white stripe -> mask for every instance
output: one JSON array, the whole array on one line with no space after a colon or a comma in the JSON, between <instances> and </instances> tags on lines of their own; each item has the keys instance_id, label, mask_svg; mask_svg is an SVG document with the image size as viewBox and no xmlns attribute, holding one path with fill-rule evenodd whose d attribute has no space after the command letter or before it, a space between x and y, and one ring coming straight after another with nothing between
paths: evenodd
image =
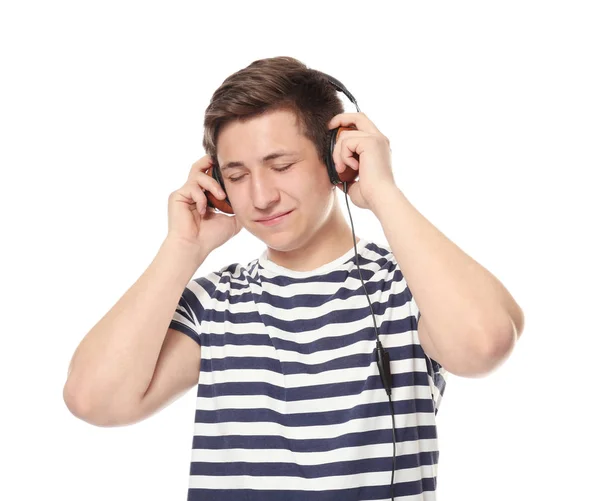
<instances>
[{"instance_id":1,"label":"white stripe","mask_svg":"<svg viewBox=\"0 0 600 501\"><path fill-rule=\"evenodd\" d=\"M283 277L276 272L263 268L260 274L263 279L282 281L285 285L281 286L276 283L270 282L263 282L263 288L267 288L278 289L287 293L283 297L293 297L289 293L289 288L300 290L317 285L319 288L324 287L330 287L333 292L339 289L340 281L333 276L330 281L321 280L317 281L315 276L305 277L306 278ZM367 263L360 264L360 272L367 271L374 273L369 281L380 281L381 277L388 276L392 277L396 270L390 271L367 257ZM240 285L246 285L248 282L246 275L241 273L241 268L237 267L234 273L228 273L229 280L219 285L225 285L229 288L229 283ZM354 262L353 262L332 270L330 270L318 276L322 278L327 275L331 275L339 272L358 271ZM360 279L357 273L355 275L346 277L343 285L357 285L362 287ZM372 253L373 258L384 259L379 254ZM234 291L233 287L231 292L238 294L240 289L236 288Z\"/></svg>"},{"instance_id":2,"label":"white stripe","mask_svg":"<svg viewBox=\"0 0 600 501\"><path fill-rule=\"evenodd\" d=\"M390 460L390 471L369 472L353 475L342 475L307 479L299 477L279 476L259 476L255 477L246 475L240 476L213 476L191 475L189 484L191 488L222 489L226 485L227 489L285 490L327 491L337 489L345 489L369 486L389 486L391 478L391 457ZM396 469L394 483L415 481L434 476L432 465L422 465L417 467L408 469Z\"/></svg>"},{"instance_id":3,"label":"white stripe","mask_svg":"<svg viewBox=\"0 0 600 501\"><path fill-rule=\"evenodd\" d=\"M381 458L391 457L393 447L391 443L374 444L352 447L345 447L323 452L292 452L286 449L244 449L240 448L220 449L192 449L192 462L226 463L233 462L264 463L293 463L303 466L308 466L326 463L341 462L360 459ZM417 454L421 452L438 452L438 439L422 439L417 441L408 441L396 444L396 455L401 451L403 455Z\"/></svg>"},{"instance_id":4,"label":"white stripe","mask_svg":"<svg viewBox=\"0 0 600 501\"><path fill-rule=\"evenodd\" d=\"M205 374L206 379L200 383L209 384L232 382L257 382L271 384L291 389L323 384L342 383L363 380L372 375L379 375L379 370L375 360L368 367L352 367L328 370L313 374L301 373L284 375L280 373L265 369L229 369L225 371L213 371ZM392 374L400 374L410 372L426 372L427 368L426 363L423 359L411 359L394 360L389 363ZM437 389L431 380L430 387Z\"/></svg>"},{"instance_id":5,"label":"white stripe","mask_svg":"<svg viewBox=\"0 0 600 501\"><path fill-rule=\"evenodd\" d=\"M375 339L358 341L352 344L338 348L318 351L306 354L291 350L279 349L273 346L257 345L239 345L211 346L207 351L211 352L202 358L205 360L216 359L222 359L230 357L254 357L263 358L269 352L279 355L279 357L271 357L277 362L301 362L306 364L313 365L329 362L336 359L359 354L371 354L375 347ZM407 336L412 341L412 336ZM406 343L407 344L415 344L411 342Z\"/></svg>"},{"instance_id":6,"label":"white stripe","mask_svg":"<svg viewBox=\"0 0 600 501\"><path fill-rule=\"evenodd\" d=\"M188 318L183 315L177 311L173 315L172 319L186 326L192 330L194 332L198 332L198 326L192 322L189 321ZM194 319L195 318L196 318L195 314L192 313ZM174 329L177 330L179 329Z\"/></svg>"},{"instance_id":7,"label":"white stripe","mask_svg":"<svg viewBox=\"0 0 600 501\"><path fill-rule=\"evenodd\" d=\"M209 437L232 436L265 436L284 437L291 440L305 440L334 438L347 434L380 430L389 430L391 435L391 415L386 415L351 420L343 423L328 425L304 426L293 426L289 427L273 422L238 422L234 421L217 423L194 423L194 435ZM402 415L401 423L396 425L399 428L429 425L435 424L431 411L426 413L414 413Z\"/></svg>"},{"instance_id":8,"label":"white stripe","mask_svg":"<svg viewBox=\"0 0 600 501\"><path fill-rule=\"evenodd\" d=\"M202 354L202 360L221 359L229 357L264 357L269 353L275 354L273 360L277 362L294 362L301 361L307 364L314 365L340 358L361 353L372 353L375 346L375 339L363 340L338 348L323 350L305 354L294 350L289 350L266 345L239 345L227 344L223 346L209 346ZM380 333L380 340L385 348L396 347L402 347L420 343L417 330L408 331L388 334ZM350 333L370 325L366 318L358 322L366 325L350 327ZM295 335L299 339L305 340L311 333L303 332ZM324 329L330 334L332 330L331 326L325 326ZM246 323L246 333L252 330ZM340 329L337 334L341 332L346 329ZM308 344L314 341L309 340Z\"/></svg>"},{"instance_id":9,"label":"white stripe","mask_svg":"<svg viewBox=\"0 0 600 501\"><path fill-rule=\"evenodd\" d=\"M280 340L290 340L307 345L327 337L342 337L355 332L363 328L373 328L373 318L369 310L365 316L356 320L333 324L328 322L314 329L305 329L300 333L278 328L272 325L268 326L268 332L263 322L259 321L253 322L236 323L226 320L222 321L215 321L203 319L202 323L203 331L212 335L221 336L225 333L234 334L268 333L270 337ZM401 306L387 308L384 315L374 314L378 328L385 321L396 321L405 319L413 315L408 302ZM283 310L276 310L270 307L266 308L259 306L261 314L268 314L281 321L293 322L300 319L300 314L296 315L296 309L290 310L283 313ZM311 308L311 315L307 316L308 321L326 315L331 315L330 306L323 306L319 314L319 308ZM229 313L240 313L236 306L235 312L230 308L226 308ZM344 315L344 308L339 308L336 315Z\"/></svg>"},{"instance_id":10,"label":"white stripe","mask_svg":"<svg viewBox=\"0 0 600 501\"><path fill-rule=\"evenodd\" d=\"M353 291L358 291L363 290L361 281L358 275L349 275L343 283L334 277L329 281L321 281L289 282L284 281L283 286L273 282L262 281L262 290L273 293L277 293L277 296L283 299L288 299L300 294L307 294L332 295L339 291L341 285ZM230 283L239 286L235 288L231 287L228 291L228 296L233 297L239 297L249 292L249 285L247 277L243 277L239 279L233 277L229 277L229 281L220 283L216 285L216 290L224 292L230 287ZM382 269L375 264L370 263L367 267L361 265L361 271L367 271L374 272L368 281L384 281L387 283L393 279L394 273L386 269ZM262 273L260 278L267 279L271 279L274 275ZM404 279L395 282L398 284L406 284ZM348 272L348 269L334 270L337 271ZM366 281L364 275L362 279Z\"/></svg>"},{"instance_id":11,"label":"white stripe","mask_svg":"<svg viewBox=\"0 0 600 501\"><path fill-rule=\"evenodd\" d=\"M264 322L254 322L234 323L228 320L221 322L203 320L203 331L218 337L226 335L266 334L274 340L293 341L300 345L308 346L326 338L340 338L353 334L362 329L368 328L373 329L373 317L370 312L363 317L352 321L346 321L342 323L334 323L325 321L321 326L313 329L305 328L300 332L296 332L279 328L274 325L265 326ZM398 321L409 317L410 313L407 307L399 307L395 308L388 308L384 316L375 314L375 318L379 331L382 323L388 321ZM395 332L386 335L398 336L412 331L417 332L416 328L401 332ZM281 316L271 315L279 320L284 320ZM338 310L338 315L343 315L344 311ZM294 319L287 319L288 323L292 323ZM319 315L315 315L311 320L315 320Z\"/></svg>"},{"instance_id":12,"label":"white stripe","mask_svg":"<svg viewBox=\"0 0 600 501\"><path fill-rule=\"evenodd\" d=\"M335 295L340 289L340 282L330 283L291 284L281 287L263 283L263 290L282 299L288 299L300 295L307 295L322 296L326 303L319 306L296 306L292 308L279 308L266 302L256 303L251 296L249 300L232 303L227 299L220 301L212 301L211 309L218 312L229 311L233 308L238 312L243 312L247 313L256 311L257 306L262 309L272 311L274 315L283 319L295 319L297 313L297 318L302 319L311 318L315 316L314 312L326 313L330 311L343 310L346 305L356 301L359 297L365 297L365 307L368 303L359 279L349 279L355 282L355 294L347 298L338 298L327 300L329 296ZM385 291L376 290L382 302L387 302L390 295L395 295L403 292L406 288L406 282L403 280L394 284ZM248 293L249 289L246 283L246 288L235 290L230 290L227 297L238 297ZM390 278L384 281L386 285L392 280L392 276L385 272ZM404 305L408 308L409 301ZM371 280L376 280L374 276Z\"/></svg>"}]
</instances>

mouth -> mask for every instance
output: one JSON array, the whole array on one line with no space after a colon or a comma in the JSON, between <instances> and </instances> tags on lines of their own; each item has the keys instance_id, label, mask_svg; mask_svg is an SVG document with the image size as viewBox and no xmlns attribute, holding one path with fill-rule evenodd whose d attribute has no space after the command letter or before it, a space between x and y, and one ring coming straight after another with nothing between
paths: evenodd
<instances>
[{"instance_id":1,"label":"mouth","mask_svg":"<svg viewBox=\"0 0 600 501\"><path fill-rule=\"evenodd\" d=\"M290 211L273 216L271 218L258 220L256 222L266 225L270 226L271 225L277 224L282 221L286 219L287 217L294 210Z\"/></svg>"}]
</instances>

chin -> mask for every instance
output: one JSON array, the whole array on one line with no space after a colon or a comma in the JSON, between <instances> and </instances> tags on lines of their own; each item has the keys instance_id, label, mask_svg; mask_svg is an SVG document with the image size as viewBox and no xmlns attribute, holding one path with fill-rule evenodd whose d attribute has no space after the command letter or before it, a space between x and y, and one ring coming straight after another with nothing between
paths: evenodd
<instances>
[{"instance_id":1,"label":"chin","mask_svg":"<svg viewBox=\"0 0 600 501\"><path fill-rule=\"evenodd\" d=\"M294 250L297 246L296 240L293 235L280 233L276 235L267 235L262 234L260 235L255 235L262 241L270 248L277 251L281 252L285 252L289 251Z\"/></svg>"},{"instance_id":2,"label":"chin","mask_svg":"<svg viewBox=\"0 0 600 501\"><path fill-rule=\"evenodd\" d=\"M292 228L279 231L269 231L269 229L258 229L255 227L247 231L249 231L271 249L281 252L293 251L299 247L302 241L306 239L306 235L298 229Z\"/></svg>"}]
</instances>

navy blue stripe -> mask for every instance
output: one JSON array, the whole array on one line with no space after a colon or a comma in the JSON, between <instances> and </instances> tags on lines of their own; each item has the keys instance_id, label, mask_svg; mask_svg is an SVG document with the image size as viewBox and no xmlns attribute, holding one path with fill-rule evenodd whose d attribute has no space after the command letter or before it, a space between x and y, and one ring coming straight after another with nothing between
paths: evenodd
<instances>
[{"instance_id":1,"label":"navy blue stripe","mask_svg":"<svg viewBox=\"0 0 600 501\"><path fill-rule=\"evenodd\" d=\"M215 450L236 448L251 449L276 449L289 450L293 452L321 452L333 450L345 447L354 447L386 443L392 444L391 429L391 417L390 420L390 428L376 430L355 432L331 438L307 439L291 439L274 435L254 435L250 436L238 435L212 436L194 435L192 449L211 449ZM437 439L436 425L424 425L415 427L396 428L396 437L397 447L401 442L431 439ZM390 458L391 456L392 445L390 445Z\"/></svg>"},{"instance_id":2,"label":"navy blue stripe","mask_svg":"<svg viewBox=\"0 0 600 501\"><path fill-rule=\"evenodd\" d=\"M388 457L371 458L343 461L312 465L300 465L293 463L281 463L227 462L191 462L190 474L195 475L224 476L236 476L240 475L263 476L268 472L268 477L276 477L280 476L297 477L309 479L343 475L354 475L371 472L384 471L391 471L393 450L391 442ZM438 463L438 451L427 451L414 454L396 454L396 470L415 468L422 465L433 465ZM387 433L391 435L391 430Z\"/></svg>"},{"instance_id":3,"label":"navy blue stripe","mask_svg":"<svg viewBox=\"0 0 600 501\"><path fill-rule=\"evenodd\" d=\"M382 270L388 272L388 275L393 273L397 281L401 281L403 277L401 270L390 261L384 259L375 261L368 260L361 256L359 262L361 265L360 274L354 263L348 268L336 269L322 275L314 275L306 277L292 277L284 275L267 276L270 272L263 273L264 268L259 264L259 268L261 272L257 278L253 280L276 287L285 287L291 285L301 285L305 284L316 285L320 283L333 283L342 284L350 277L360 281L361 274L364 281L371 278L376 273L381 273ZM252 278L246 269L242 267L239 273L235 275L224 272L220 278L221 283L226 283L228 289L235 290L243 289L247 284L248 279ZM377 269L375 271L365 266L375 264ZM348 266L347 260L342 266Z\"/></svg>"},{"instance_id":4,"label":"navy blue stripe","mask_svg":"<svg viewBox=\"0 0 600 501\"><path fill-rule=\"evenodd\" d=\"M333 300L337 300L340 302L359 297L365 297L365 293L361 284L355 289L350 289L346 287L340 287L335 290L335 293L328 295L318 293L318 286L315 285L312 292L298 293L291 297L281 297L264 291L256 304L264 304L284 310L290 310L300 307L316 308L326 305L330 305ZM387 278L379 281L364 283L370 297L376 295L382 294L390 289L393 285L393 281ZM391 295L392 305L402 306L405 303L410 300L410 294L405 290ZM236 300L245 296L245 294L235 297ZM244 298L249 302L253 302L252 298ZM229 302L233 305L233 300Z\"/></svg>"},{"instance_id":5,"label":"navy blue stripe","mask_svg":"<svg viewBox=\"0 0 600 501\"><path fill-rule=\"evenodd\" d=\"M200 323L204 315L204 308L195 294L187 285L182 294L179 304L183 306L187 309L193 311L193 312ZM205 277L199 277L192 280L203 288L210 297L214 297L216 285ZM191 314L190 319L191 321Z\"/></svg>"},{"instance_id":6,"label":"navy blue stripe","mask_svg":"<svg viewBox=\"0 0 600 501\"><path fill-rule=\"evenodd\" d=\"M190 337L200 345L200 341L197 334L186 325L179 322L173 319L170 323L169 327L182 333Z\"/></svg>"},{"instance_id":7,"label":"navy blue stripe","mask_svg":"<svg viewBox=\"0 0 600 501\"><path fill-rule=\"evenodd\" d=\"M176 309L177 312L184 317L193 324L194 322L192 315L192 311L183 295L182 296L178 302L178 306Z\"/></svg>"},{"instance_id":8,"label":"navy blue stripe","mask_svg":"<svg viewBox=\"0 0 600 501\"><path fill-rule=\"evenodd\" d=\"M200 370L202 372L207 372L227 370L231 369L242 370L255 370L259 369L264 370L269 370L276 373L281 373L282 371L281 364L279 360L273 358L259 357L224 357L226 358L212 359L202 359Z\"/></svg>"},{"instance_id":9,"label":"navy blue stripe","mask_svg":"<svg viewBox=\"0 0 600 501\"><path fill-rule=\"evenodd\" d=\"M200 370L205 372L220 371L234 369L263 369L287 375L300 374L317 374L327 371L348 368L368 367L376 358L375 351L368 353L359 353L340 357L317 364L307 364L299 362L281 362L273 358L265 357L231 357L207 359L203 360ZM386 348L390 355L391 361L415 359L426 357L422 348L419 344L410 344L403 346ZM375 350L375 343L372 348Z\"/></svg>"},{"instance_id":10,"label":"navy blue stripe","mask_svg":"<svg viewBox=\"0 0 600 501\"><path fill-rule=\"evenodd\" d=\"M262 290L262 296L269 299L261 301L261 296L255 296L253 292L248 291L248 277L241 277L236 282L232 282L229 276L223 276L220 281L227 284L227 289L215 291L212 297L220 301L227 299L232 304L248 302L261 302L272 304L270 299L275 299L282 305L274 304L282 308L292 308L298 305L321 305L326 303L331 299L337 297L346 298L365 293L361 283L354 289L343 287L336 291L336 295L315 295L315 299L321 301L314 303L305 304L294 302L291 306L289 299L271 295ZM376 273L381 275L381 270L374 271L361 269L363 279L370 295L375 292L388 290L393 282L401 282L404 278L399 269L391 270L382 279L375 281L369 281ZM360 281L358 270L341 270L331 273L343 275L335 279L325 280L320 277L310 279L302 279L302 281L307 282L317 291L322 283L337 285L344 284L349 276ZM260 277L260 284L277 285L272 289L294 285L298 281L288 281L287 277L281 284L272 284L273 280ZM230 290L245 291L240 294L230 295ZM299 294L292 299L304 296L311 296L311 294Z\"/></svg>"},{"instance_id":11,"label":"navy blue stripe","mask_svg":"<svg viewBox=\"0 0 600 501\"><path fill-rule=\"evenodd\" d=\"M254 333L242 334L227 332L223 334L214 334L210 335L209 345L214 347L233 346L273 346L280 350L290 351L305 355L349 346L364 340L371 340L375 341L376 337L373 325L369 326L345 335L324 337L309 343L302 343L265 334L258 334ZM377 326L380 335L400 335L412 330L413 323L410 318L386 321ZM296 339L303 339L299 335Z\"/></svg>"},{"instance_id":12,"label":"navy blue stripe","mask_svg":"<svg viewBox=\"0 0 600 501\"><path fill-rule=\"evenodd\" d=\"M389 401L376 403L360 404L347 409L319 412L285 414L266 408L240 409L225 409L213 410L197 409L195 415L195 423L246 422L266 422L288 427L296 427L339 424L348 422L352 420L369 418L387 415L390 413ZM408 399L398 401L392 400L394 415L399 415L417 413L428 413L433 412L433 399Z\"/></svg>"},{"instance_id":13,"label":"navy blue stripe","mask_svg":"<svg viewBox=\"0 0 600 501\"><path fill-rule=\"evenodd\" d=\"M204 277L199 277L194 279L194 283L195 282L203 288L210 297L212 297L216 290L217 284L207 278L208 277L202 276ZM221 272L214 274L220 278ZM229 270L233 271L233 265ZM225 269L228 270L228 268Z\"/></svg>"},{"instance_id":14,"label":"navy blue stripe","mask_svg":"<svg viewBox=\"0 0 600 501\"><path fill-rule=\"evenodd\" d=\"M207 309L204 313L200 312L204 317L197 317L209 321L221 323L226 321L232 324L261 323L268 327L272 326L287 332L302 332L318 328L327 325L357 321L371 316L371 311L365 296L364 306L357 308L352 308L337 310L327 310L321 315L306 319L296 319L284 320L265 313L261 314L259 305L252 304L252 311L242 312L234 312L229 309L221 311ZM398 294L390 294L385 302L371 300L373 310L376 315L383 315L391 308L399 308L405 305L410 300L406 291ZM413 315L408 315L407 318L395 320L397 327L393 330L403 332L417 329L417 324ZM323 297L310 295L310 297ZM197 316L199 312L195 312Z\"/></svg>"},{"instance_id":15,"label":"navy blue stripe","mask_svg":"<svg viewBox=\"0 0 600 501\"><path fill-rule=\"evenodd\" d=\"M185 304L186 301L187 303L186 307L193 311L196 316L200 321L202 319L204 308L201 304L197 296L187 286L183 292L181 298ZM180 299L180 304L182 302Z\"/></svg>"},{"instance_id":16,"label":"navy blue stripe","mask_svg":"<svg viewBox=\"0 0 600 501\"><path fill-rule=\"evenodd\" d=\"M304 319L298 319L284 320L268 314L261 314L260 318L266 327L274 327L286 332L297 333L301 333L312 330L316 330L325 326L331 326L335 324L345 324L358 321L367 318L372 318L370 309L365 297L365 306L360 308L337 310L330 311L320 316ZM400 320L396 320L398 327L395 332L407 332L415 322L410 315L405 318ZM383 315L385 312L385 304L376 301L372 301L373 310L376 315ZM403 302L395 306L400 306L405 303ZM390 302L395 301L392 297Z\"/></svg>"},{"instance_id":17,"label":"navy blue stripe","mask_svg":"<svg viewBox=\"0 0 600 501\"><path fill-rule=\"evenodd\" d=\"M261 282L283 287L293 284L314 284L320 282L329 282L344 283L349 275L350 276L360 280L360 275L355 263L355 258L354 256L338 266L344 267L350 264L351 268L336 269L321 275L312 275L305 277L294 277L285 275L265 276L261 272ZM383 258L374 260L359 254L359 259L360 273L364 280L380 270L399 271L402 278L401 271L390 260ZM373 265L379 270L376 272L366 267ZM260 269L264 271L264 267L259 264ZM268 275L272 272L266 271Z\"/></svg>"},{"instance_id":18,"label":"navy blue stripe","mask_svg":"<svg viewBox=\"0 0 600 501\"><path fill-rule=\"evenodd\" d=\"M375 333L372 327L368 327L349 334L341 336L333 336L317 339L310 343L299 343L294 341L272 337L267 334L240 334L227 332L224 334L216 334L212 336L210 345L214 347L233 346L273 346L278 349L284 350L306 355L324 351L346 347L365 340L375 340ZM381 328L378 332L382 333Z\"/></svg>"},{"instance_id":19,"label":"navy blue stripe","mask_svg":"<svg viewBox=\"0 0 600 501\"><path fill-rule=\"evenodd\" d=\"M219 275L227 274L231 274L235 273L236 268L242 265L239 264L241 263L233 263L223 267L219 272Z\"/></svg>"},{"instance_id":20,"label":"navy blue stripe","mask_svg":"<svg viewBox=\"0 0 600 501\"><path fill-rule=\"evenodd\" d=\"M365 391L383 388L379 374L370 376L365 380L324 384L290 388L284 388L267 382L233 382L202 384L198 384L197 396L211 398L219 396L248 395L265 395L278 400L288 402L354 395L358 395ZM411 386L429 386L426 372L408 372L392 375L392 388Z\"/></svg>"},{"instance_id":21,"label":"navy blue stripe","mask_svg":"<svg viewBox=\"0 0 600 501\"><path fill-rule=\"evenodd\" d=\"M390 498L390 484L378 486L363 486L355 488L324 491L313 491L297 490L293 491L283 490L267 490L245 489L232 490L218 489L203 489L189 488L187 501L284 501L334 501L377 500ZM436 491L436 478L428 478L407 482L397 482L398 474L396 472L393 490L394 498L421 494L425 491Z\"/></svg>"}]
</instances>

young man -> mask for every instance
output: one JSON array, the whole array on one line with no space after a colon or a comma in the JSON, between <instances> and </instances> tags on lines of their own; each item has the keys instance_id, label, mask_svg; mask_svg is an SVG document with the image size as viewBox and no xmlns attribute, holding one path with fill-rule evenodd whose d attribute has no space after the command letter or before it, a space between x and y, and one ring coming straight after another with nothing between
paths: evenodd
<instances>
[{"instance_id":1,"label":"young man","mask_svg":"<svg viewBox=\"0 0 600 501\"><path fill-rule=\"evenodd\" d=\"M449 241L411 206L393 180L388 141L364 114L344 114L342 104L327 80L295 59L282 57L257 61L227 78L214 94L206 113L204 146L208 154L193 166L188 183L170 198L169 234L151 268L113 310L121 312L102 320L89 337L103 340L105 358L96 355L98 364L118 352L117 330L131 341L135 336L146 356L127 372L125 359L114 365L113 384L95 381L66 388L73 411L88 421L106 425L133 422L149 415L188 387L198 386L188 500L339 500L404 498L414 500L435 500L438 454L435 418L449 372L472 378L487 373L507 356L523 326L520 309L497 280ZM357 130L342 132L333 154L338 172L346 168L360 169L360 179L348 189L354 205L370 209L382 224L390 247L355 237L344 217L324 164L328 129L353 123ZM191 280L204 258L244 227L267 245L262 255L244 265L236 263ZM223 200L219 185L204 172L211 166L220 170L234 217L206 210L207 198L198 187ZM377 338L372 313L375 317L379 339L390 355L392 379L391 407L379 373L374 349ZM145 347L134 318L148 317ZM395 426L395 471L390 487L393 450L392 422ZM105 399L82 398L102 388ZM119 380L129 382L117 396L113 393ZM165 337L166 311L174 311ZM172 280L165 268L177 262ZM126 313L138 303L137 317ZM356 266L355 249L359 256L360 274Z\"/></svg>"}]
</instances>

